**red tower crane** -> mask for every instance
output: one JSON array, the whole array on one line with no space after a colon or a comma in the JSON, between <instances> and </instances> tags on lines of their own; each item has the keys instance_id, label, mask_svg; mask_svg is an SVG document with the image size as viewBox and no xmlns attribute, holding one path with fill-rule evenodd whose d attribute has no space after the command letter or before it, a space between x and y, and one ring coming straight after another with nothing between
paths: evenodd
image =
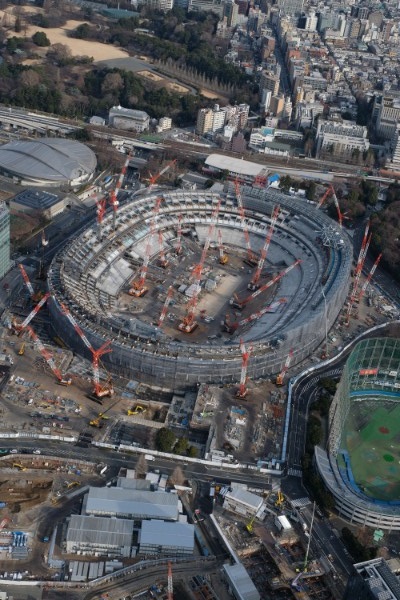
<instances>
[{"instance_id":1,"label":"red tower crane","mask_svg":"<svg viewBox=\"0 0 400 600\"><path fill-rule=\"evenodd\" d=\"M320 200L316 208L320 208L331 194L335 205L338 217L338 221L341 228L342 226L344 216L342 212L341 211L337 197L334 188L332 184L330 184L328 188Z\"/></svg>"},{"instance_id":2,"label":"red tower crane","mask_svg":"<svg viewBox=\"0 0 400 600\"><path fill-rule=\"evenodd\" d=\"M244 207L243 204L239 180L236 178L234 183L235 187L236 197L237 202L242 225L246 245L247 257L245 262L251 266L256 266L258 262L257 258L252 251L251 246L250 238L247 226Z\"/></svg>"},{"instance_id":3,"label":"red tower crane","mask_svg":"<svg viewBox=\"0 0 400 600\"><path fill-rule=\"evenodd\" d=\"M97 227L98 225L98 238L100 242L101 240L102 224L103 220L106 210L106 199L104 198L102 198L96 201Z\"/></svg>"},{"instance_id":4,"label":"red tower crane","mask_svg":"<svg viewBox=\"0 0 400 600\"><path fill-rule=\"evenodd\" d=\"M167 311L173 296L174 289L173 286L169 286L166 298L162 309L158 323L158 327L160 328L164 322Z\"/></svg>"},{"instance_id":5,"label":"red tower crane","mask_svg":"<svg viewBox=\"0 0 400 600\"><path fill-rule=\"evenodd\" d=\"M131 289L129 290L128 294L137 298L144 296L147 292L148 288L145 284L147 276L151 253L153 239L155 234L155 222L159 212L160 206L164 197L160 196L156 198L153 210L153 215L150 222L150 232L147 239L144 258L138 279L133 280Z\"/></svg>"},{"instance_id":6,"label":"red tower crane","mask_svg":"<svg viewBox=\"0 0 400 600\"><path fill-rule=\"evenodd\" d=\"M51 295L48 291L33 309L25 319L22 323L18 323L14 318L12 324L13 328L20 334L27 328L29 324L43 306Z\"/></svg>"},{"instance_id":7,"label":"red tower crane","mask_svg":"<svg viewBox=\"0 0 400 600\"><path fill-rule=\"evenodd\" d=\"M182 245L181 241L182 235L182 216L181 213L178 217L177 234L177 239L176 243L175 250L176 255L181 255L182 251Z\"/></svg>"},{"instance_id":8,"label":"red tower crane","mask_svg":"<svg viewBox=\"0 0 400 600\"><path fill-rule=\"evenodd\" d=\"M222 239L222 233L220 229L218 231L218 238L219 258L219 262L222 266L223 265L227 264L228 260L228 256L224 253L224 249Z\"/></svg>"},{"instance_id":9,"label":"red tower crane","mask_svg":"<svg viewBox=\"0 0 400 600\"><path fill-rule=\"evenodd\" d=\"M251 281L248 286L248 289L254 290L257 287L268 251L272 237L276 224L280 211L280 205L275 206L271 217L271 221L260 256L256 271Z\"/></svg>"},{"instance_id":10,"label":"red tower crane","mask_svg":"<svg viewBox=\"0 0 400 600\"><path fill-rule=\"evenodd\" d=\"M302 262L299 258L291 265L278 274L271 280L259 288L251 294L242 300L240 300L236 297L229 302L236 308L241 309L249 302L276 283L287 274L295 267Z\"/></svg>"},{"instance_id":11,"label":"red tower crane","mask_svg":"<svg viewBox=\"0 0 400 600\"><path fill-rule=\"evenodd\" d=\"M172 564L170 560L168 563L168 570L167 589L167 600L173 600L173 583Z\"/></svg>"},{"instance_id":12,"label":"red tower crane","mask_svg":"<svg viewBox=\"0 0 400 600\"><path fill-rule=\"evenodd\" d=\"M118 199L118 195L123 183L124 178L125 178L131 156L131 153L128 154L121 171L115 187L112 191L110 195L109 202L113 209L113 228L115 231L116 225L116 220L119 203Z\"/></svg>"},{"instance_id":13,"label":"red tower crane","mask_svg":"<svg viewBox=\"0 0 400 600\"><path fill-rule=\"evenodd\" d=\"M281 372L277 375L276 380L275 382L277 386L282 386L284 382L284 378L290 366L293 355L293 350L291 349L287 357L283 368Z\"/></svg>"},{"instance_id":14,"label":"red tower crane","mask_svg":"<svg viewBox=\"0 0 400 600\"><path fill-rule=\"evenodd\" d=\"M351 293L346 313L345 324L348 325L349 323L351 313L357 294L362 271L370 243L371 239L371 235L368 236L370 224L368 220L365 230L363 238L359 255L357 261L356 269Z\"/></svg>"},{"instance_id":15,"label":"red tower crane","mask_svg":"<svg viewBox=\"0 0 400 600\"><path fill-rule=\"evenodd\" d=\"M382 257L382 253L380 254L379 254L372 267L368 275L366 280L363 285L361 289L358 297L358 301L360 301L364 295L376 270Z\"/></svg>"},{"instance_id":16,"label":"red tower crane","mask_svg":"<svg viewBox=\"0 0 400 600\"><path fill-rule=\"evenodd\" d=\"M176 159L175 159L171 161L166 165L166 166L155 175L150 177L149 179L149 183L148 190L151 190L156 184L159 178L167 172L170 168L176 164Z\"/></svg>"},{"instance_id":17,"label":"red tower crane","mask_svg":"<svg viewBox=\"0 0 400 600\"><path fill-rule=\"evenodd\" d=\"M245 325L253 321L257 320L265 314L273 310L276 310L279 306L279 305L287 302L287 298L280 298L280 299L267 306L245 318L239 321L232 323L230 321L229 315L226 315L225 319L224 326L227 332L232 334L240 327Z\"/></svg>"},{"instance_id":18,"label":"red tower crane","mask_svg":"<svg viewBox=\"0 0 400 600\"><path fill-rule=\"evenodd\" d=\"M40 352L53 373L57 379L59 384L62 385L67 386L71 385L72 381L70 378L63 376L61 372L57 367L52 354L45 348L43 344L39 338L33 330L31 326L27 326L27 330L36 348Z\"/></svg>"},{"instance_id":19,"label":"red tower crane","mask_svg":"<svg viewBox=\"0 0 400 600\"><path fill-rule=\"evenodd\" d=\"M168 259L166 257L164 249L163 236L161 229L158 230L159 248L159 264L162 268L166 269L168 267L169 263Z\"/></svg>"},{"instance_id":20,"label":"red tower crane","mask_svg":"<svg viewBox=\"0 0 400 600\"><path fill-rule=\"evenodd\" d=\"M219 200L211 215L211 222L204 245L199 263L194 266L192 273L195 280L195 289L193 294L187 304L186 314L182 321L178 326L179 330L185 333L190 333L194 331L198 324L195 320L195 313L197 305L204 264L216 224L220 207L221 200Z\"/></svg>"},{"instance_id":21,"label":"red tower crane","mask_svg":"<svg viewBox=\"0 0 400 600\"><path fill-rule=\"evenodd\" d=\"M108 346L112 343L108 340L97 350L94 349L91 343L80 327L75 319L66 306L62 303L60 303L61 308L64 315L69 321L81 339L92 355L93 385L93 395L97 398L101 398L107 396L113 396L114 391L110 377L105 384L100 384L99 363L100 356L113 351Z\"/></svg>"},{"instance_id":22,"label":"red tower crane","mask_svg":"<svg viewBox=\"0 0 400 600\"><path fill-rule=\"evenodd\" d=\"M248 364L251 354L253 348L251 346L246 349L244 342L241 339L240 344L240 348L242 356L242 365L241 370L240 385L235 397L243 399L247 396L248 391L247 386L247 374Z\"/></svg>"}]
</instances>

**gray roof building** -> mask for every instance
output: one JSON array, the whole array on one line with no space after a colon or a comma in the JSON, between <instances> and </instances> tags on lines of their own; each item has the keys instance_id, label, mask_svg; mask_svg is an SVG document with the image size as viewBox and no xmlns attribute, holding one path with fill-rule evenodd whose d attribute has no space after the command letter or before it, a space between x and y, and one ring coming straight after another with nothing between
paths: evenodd
<instances>
[{"instance_id":1,"label":"gray roof building","mask_svg":"<svg viewBox=\"0 0 400 600\"><path fill-rule=\"evenodd\" d=\"M260 600L260 595L242 563L231 565L224 564L223 568L231 591L236 600Z\"/></svg>"},{"instance_id":2,"label":"gray roof building","mask_svg":"<svg viewBox=\"0 0 400 600\"><path fill-rule=\"evenodd\" d=\"M117 487L113 488L98 488L90 487L85 500L83 509L87 515L93 515L116 516L121 518L144 519L156 519L177 521L179 516L178 503L178 499L177 495L159 491L154 492Z\"/></svg>"},{"instance_id":3,"label":"gray roof building","mask_svg":"<svg viewBox=\"0 0 400 600\"><path fill-rule=\"evenodd\" d=\"M92 516L72 515L68 527L66 539L67 553L95 554L93 553L108 555L130 557L131 551L133 530L134 524L132 520Z\"/></svg>"},{"instance_id":4,"label":"gray roof building","mask_svg":"<svg viewBox=\"0 0 400 600\"><path fill-rule=\"evenodd\" d=\"M142 526L139 539L140 551L141 554L165 554L178 556L179 555L192 555L194 551L194 525L186 523L176 522L169 522L154 520L142 521Z\"/></svg>"}]
</instances>

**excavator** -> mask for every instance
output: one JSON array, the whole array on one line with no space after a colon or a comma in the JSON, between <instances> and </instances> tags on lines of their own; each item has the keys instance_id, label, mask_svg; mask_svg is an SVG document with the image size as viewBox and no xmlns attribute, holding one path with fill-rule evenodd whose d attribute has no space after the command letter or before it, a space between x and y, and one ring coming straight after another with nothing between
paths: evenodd
<instances>
[{"instance_id":1,"label":"excavator","mask_svg":"<svg viewBox=\"0 0 400 600\"><path fill-rule=\"evenodd\" d=\"M275 502L275 506L277 507L281 507L283 504L285 500L284 496L280 490L278 492L277 499Z\"/></svg>"},{"instance_id":2,"label":"excavator","mask_svg":"<svg viewBox=\"0 0 400 600\"><path fill-rule=\"evenodd\" d=\"M89 425L96 428L101 429L103 426L103 420L108 420L110 416L107 416L107 413L119 402L119 398L118 400L109 406L105 411L101 412L93 419L89 421Z\"/></svg>"},{"instance_id":3,"label":"excavator","mask_svg":"<svg viewBox=\"0 0 400 600\"><path fill-rule=\"evenodd\" d=\"M127 415L130 416L135 416L139 414L143 414L146 410L145 408L139 405L138 405L129 410L128 408Z\"/></svg>"}]
</instances>

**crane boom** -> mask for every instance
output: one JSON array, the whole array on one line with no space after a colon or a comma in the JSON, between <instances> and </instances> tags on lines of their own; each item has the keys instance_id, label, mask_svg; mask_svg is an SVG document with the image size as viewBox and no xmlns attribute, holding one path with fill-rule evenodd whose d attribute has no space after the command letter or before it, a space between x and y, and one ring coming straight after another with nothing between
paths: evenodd
<instances>
[{"instance_id":1,"label":"crane boom","mask_svg":"<svg viewBox=\"0 0 400 600\"><path fill-rule=\"evenodd\" d=\"M115 231L116 225L116 220L119 203L118 198L119 192L126 174L131 156L129 152L127 157L122 168L115 187L112 191L110 195L110 199L109 200L113 210L113 228Z\"/></svg>"},{"instance_id":2,"label":"crane boom","mask_svg":"<svg viewBox=\"0 0 400 600\"><path fill-rule=\"evenodd\" d=\"M295 267L302 262L299 258L291 265L278 274L271 280L259 288L251 294L242 300L231 300L230 303L234 305L236 309L237 308L241 309L249 302L276 283L287 274Z\"/></svg>"},{"instance_id":3,"label":"crane boom","mask_svg":"<svg viewBox=\"0 0 400 600\"><path fill-rule=\"evenodd\" d=\"M211 221L206 238L199 263L193 267L192 274L195 280L195 290L191 298L187 304L186 315L182 321L178 326L178 329L186 333L191 333L197 327L197 323L194 318L199 294L201 281L203 272L204 264L211 241L212 236L216 225L221 202L220 198L212 213L211 217Z\"/></svg>"},{"instance_id":4,"label":"crane boom","mask_svg":"<svg viewBox=\"0 0 400 600\"><path fill-rule=\"evenodd\" d=\"M371 233L368 237L369 229L370 224L368 220L365 230L362 242L360 251L357 262L355 275L351 293L346 313L345 324L348 325L349 323L351 313L357 294L362 271L363 267L369 247L371 239Z\"/></svg>"},{"instance_id":5,"label":"crane boom","mask_svg":"<svg viewBox=\"0 0 400 600\"><path fill-rule=\"evenodd\" d=\"M179 256L182 252L182 246L181 242L182 234L182 214L179 214L178 218L177 233L177 239L175 249L175 254Z\"/></svg>"},{"instance_id":6,"label":"crane boom","mask_svg":"<svg viewBox=\"0 0 400 600\"><path fill-rule=\"evenodd\" d=\"M31 283L24 267L23 264L19 263L18 266L21 272L23 279L32 299L35 294L33 287Z\"/></svg>"},{"instance_id":7,"label":"crane boom","mask_svg":"<svg viewBox=\"0 0 400 600\"><path fill-rule=\"evenodd\" d=\"M235 187L236 197L237 202L243 231L245 239L247 255L247 259L250 265L257 265L257 259L253 252L252 253L250 238L248 230L245 216L245 212L243 204L239 180L236 178L234 183Z\"/></svg>"},{"instance_id":8,"label":"crane boom","mask_svg":"<svg viewBox=\"0 0 400 600\"><path fill-rule=\"evenodd\" d=\"M317 206L317 208L319 208L323 205L327 198L331 195L335 205L338 217L338 221L341 228L342 227L343 219L343 214L341 211L338 200L336 195L335 190L332 184L330 184L328 188L320 200Z\"/></svg>"},{"instance_id":9,"label":"crane boom","mask_svg":"<svg viewBox=\"0 0 400 600\"><path fill-rule=\"evenodd\" d=\"M82 330L66 306L62 303L60 303L61 308L63 313L70 322L75 330L78 334L87 348L93 353L94 349L92 345L85 334L84 334Z\"/></svg>"},{"instance_id":10,"label":"crane boom","mask_svg":"<svg viewBox=\"0 0 400 600\"><path fill-rule=\"evenodd\" d=\"M171 161L162 169L155 175L150 177L149 182L148 191L150 191L156 184L159 178L167 172L172 166L176 164L176 159L175 159Z\"/></svg>"},{"instance_id":11,"label":"crane boom","mask_svg":"<svg viewBox=\"0 0 400 600\"><path fill-rule=\"evenodd\" d=\"M257 285L259 281L264 264L275 228L278 217L280 213L280 205L275 206L271 217L271 221L260 256L256 271L249 285L249 289L254 289Z\"/></svg>"},{"instance_id":12,"label":"crane boom","mask_svg":"<svg viewBox=\"0 0 400 600\"><path fill-rule=\"evenodd\" d=\"M169 286L167 294L160 317L158 323L158 327L160 328L164 322L168 307L172 299L173 294L174 290L173 286Z\"/></svg>"},{"instance_id":13,"label":"crane boom","mask_svg":"<svg viewBox=\"0 0 400 600\"><path fill-rule=\"evenodd\" d=\"M222 238L222 233L220 229L218 231L218 238L219 258L219 262L222 266L223 265L227 264L228 260L228 256L224 253L224 250Z\"/></svg>"},{"instance_id":14,"label":"crane boom","mask_svg":"<svg viewBox=\"0 0 400 600\"><path fill-rule=\"evenodd\" d=\"M275 309L279 307L279 305L287 302L287 298L281 298L277 301L276 301L260 310L241 320L233 323L231 323L228 314L225 318L224 326L228 333L234 333L239 327L247 324L258 319L268 312Z\"/></svg>"},{"instance_id":15,"label":"crane boom","mask_svg":"<svg viewBox=\"0 0 400 600\"><path fill-rule=\"evenodd\" d=\"M15 323L14 325L17 330L21 332L25 329L43 306L46 302L50 296L50 292L47 292L33 309L21 324L19 324Z\"/></svg>"},{"instance_id":16,"label":"crane boom","mask_svg":"<svg viewBox=\"0 0 400 600\"><path fill-rule=\"evenodd\" d=\"M27 328L28 333L32 340L34 345L41 354L60 384L63 385L69 385L72 383L71 379L64 378L60 371L57 367L52 354L46 349L41 341L34 331L31 326L28 325Z\"/></svg>"},{"instance_id":17,"label":"crane boom","mask_svg":"<svg viewBox=\"0 0 400 600\"><path fill-rule=\"evenodd\" d=\"M167 600L173 600L173 581L172 568L172 564L170 560L168 563L168 570L167 589Z\"/></svg>"},{"instance_id":18,"label":"crane boom","mask_svg":"<svg viewBox=\"0 0 400 600\"><path fill-rule=\"evenodd\" d=\"M241 371L240 384L239 389L235 397L241 398L245 398L247 394L248 390L246 386L247 380L247 375L248 363L253 349L251 345L247 349L242 339L240 342L240 348L242 356L242 362Z\"/></svg>"},{"instance_id":19,"label":"crane boom","mask_svg":"<svg viewBox=\"0 0 400 600\"><path fill-rule=\"evenodd\" d=\"M289 368L292 360L293 354L294 354L292 349L291 349L287 357L282 370L277 376L276 379L276 385L278 386L282 386L283 384L285 375Z\"/></svg>"},{"instance_id":20,"label":"crane boom","mask_svg":"<svg viewBox=\"0 0 400 600\"><path fill-rule=\"evenodd\" d=\"M383 253L379 254L372 267L365 282L364 283L360 291L358 299L360 301L364 295L376 270L382 257L382 254Z\"/></svg>"},{"instance_id":21,"label":"crane boom","mask_svg":"<svg viewBox=\"0 0 400 600\"><path fill-rule=\"evenodd\" d=\"M94 386L93 394L98 398L101 398L105 396L109 396L113 395L114 391L110 379L104 387L100 382L99 362L102 355L112 352L112 350L109 346L112 341L108 340L98 349L92 351L93 382Z\"/></svg>"}]
</instances>

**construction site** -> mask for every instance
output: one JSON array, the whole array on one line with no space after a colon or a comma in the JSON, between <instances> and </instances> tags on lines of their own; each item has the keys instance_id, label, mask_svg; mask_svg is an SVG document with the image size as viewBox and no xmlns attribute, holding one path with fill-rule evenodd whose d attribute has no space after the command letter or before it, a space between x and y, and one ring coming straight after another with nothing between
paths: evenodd
<instances>
[{"instance_id":1,"label":"construction site","mask_svg":"<svg viewBox=\"0 0 400 600\"><path fill-rule=\"evenodd\" d=\"M352 243L346 232L315 205L289 196L271 187L250 185L238 180L227 182L223 190L216 192L159 191L155 188L158 178L169 166L153 178L148 188L131 196L128 202L120 206L117 196L129 159L111 196L107 213L105 199L98 201L98 221L70 242L54 259L48 274L49 296L45 296L56 335L73 351L92 359L98 366L100 358L110 372L130 380L153 384L173 390L186 390L203 383L229 384L241 381L240 395L244 393L243 373L252 380L274 376L306 359L323 341L325 331L331 328L347 296L352 260Z\"/></svg>"}]
</instances>

